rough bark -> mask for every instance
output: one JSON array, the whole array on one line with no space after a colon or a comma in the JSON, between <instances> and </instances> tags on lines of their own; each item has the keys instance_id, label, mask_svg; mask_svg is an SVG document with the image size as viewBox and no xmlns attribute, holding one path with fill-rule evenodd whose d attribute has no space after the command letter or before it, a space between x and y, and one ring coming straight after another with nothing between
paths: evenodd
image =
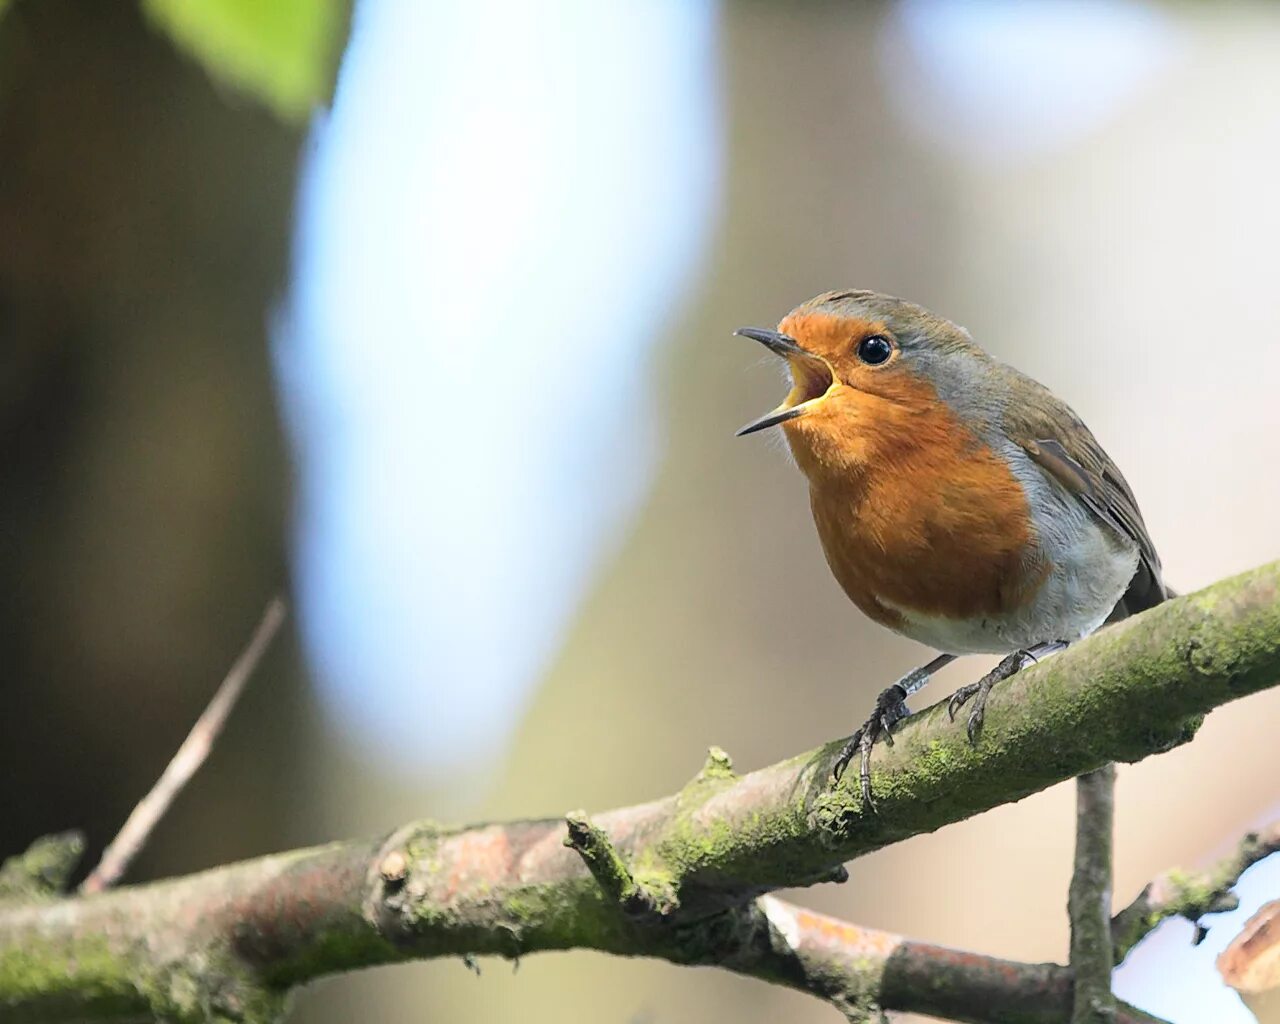
<instances>
[{"instance_id":1,"label":"rough bark","mask_svg":"<svg viewBox=\"0 0 1280 1024\"><path fill-rule=\"evenodd\" d=\"M805 991L829 1001L852 1021L877 1021L884 1010L908 1010L985 1024L1067 1024L1072 1006L1072 972L1054 964L1021 964L918 942L840 921L766 896L718 914L690 921L637 919L576 868L574 856L556 857L559 847L527 848L515 825L460 833L476 858L423 888L419 879L442 836L416 827L383 843L345 843L257 860L154 886L126 889L81 901L72 921L54 922L45 905L12 909L0 923L9 944L0 957L0 1004L8 1021L41 1021L163 1019L256 1022L279 1019L291 987L322 974L419 957L489 953L513 958L527 952L584 945L621 955L661 957L678 964L714 966ZM1157 1019L1122 1004L1117 1020L1131 1024L1158 1024ZM530 870L541 879L539 894L512 881L513 875Z\"/></svg>"},{"instance_id":2,"label":"rough bark","mask_svg":"<svg viewBox=\"0 0 1280 1024\"><path fill-rule=\"evenodd\" d=\"M1077 778L1077 820L1074 868L1069 891L1070 963L1073 973L1073 995L1072 1024L1110 1024L1115 1020L1116 1002L1111 987L1113 952L1110 925L1115 769L1113 763Z\"/></svg>"},{"instance_id":3,"label":"rough bark","mask_svg":"<svg viewBox=\"0 0 1280 1024\"><path fill-rule=\"evenodd\" d=\"M576 947L725 967L823 993L856 1019L886 1008L926 1009L938 986L897 984L909 963L850 953L867 970L839 981L837 999L800 966L803 929L790 936L778 903L755 899L770 890L840 877L841 862L1119 760L1134 760L1188 740L1204 712L1280 681L1280 563L1273 563L1132 618L993 690L982 738L974 748L938 705L904 723L892 748L877 751L874 779L879 814L865 814L856 790L827 784L839 741L741 777L719 750L677 795L574 822L601 859L594 875L580 851L566 847L566 820L539 820L451 829L428 822L412 823L381 840L351 841L254 860L175 880L87 897L0 904L0 1005L7 1020L41 1021L158 1015L180 1020L266 1021L277 1019L292 987L324 974L410 958L491 954L509 957ZM1031 984L1071 986L1069 977L1050 967L1004 967L980 957L989 976L1007 975L1010 998L1023 999ZM985 1020L1068 1019L1040 1017L985 1001ZM625 905L629 884L647 894L639 913ZM940 950L926 958L935 966L959 963L962 955Z\"/></svg>"}]
</instances>

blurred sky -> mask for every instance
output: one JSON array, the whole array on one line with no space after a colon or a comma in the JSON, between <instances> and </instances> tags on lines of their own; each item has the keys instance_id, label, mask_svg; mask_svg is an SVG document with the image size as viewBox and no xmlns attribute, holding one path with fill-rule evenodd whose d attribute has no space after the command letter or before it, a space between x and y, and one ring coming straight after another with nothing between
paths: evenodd
<instances>
[{"instance_id":1,"label":"blurred sky","mask_svg":"<svg viewBox=\"0 0 1280 1024\"><path fill-rule=\"evenodd\" d=\"M298 561L307 642L328 703L345 731L374 757L444 766L487 759L508 735L579 597L646 490L661 436L651 387L649 351L685 297L715 218L721 170L713 3L566 3L554 18L505 0L463 4L373 0L359 5L333 111L317 128L302 197L293 316L278 348L281 375L301 460ZM1176 34L1155 7L1105 1L1050 4L909 0L892 8L882 31L882 75L905 120L931 143L983 161L1029 158L1094 128L1176 52ZM1075 44L1088 40L1092 56L1088 74L1081 74Z\"/></svg>"},{"instance_id":2,"label":"blurred sky","mask_svg":"<svg viewBox=\"0 0 1280 1024\"><path fill-rule=\"evenodd\" d=\"M714 216L719 163L714 8L707 2L565 3L550 18L541 7L493 0L463 4L384 0L359 5L333 111L317 132L302 197L293 317L277 352L301 460L297 560L302 626L326 705L347 736L384 763L439 767L490 760L509 735L597 564L607 557L651 479L659 433L647 351L685 297Z\"/></svg>"},{"instance_id":3,"label":"blurred sky","mask_svg":"<svg viewBox=\"0 0 1280 1024\"><path fill-rule=\"evenodd\" d=\"M1039 3L1019 3L1015 0L905 0L892 6L881 36L882 73L898 115L929 144L943 146L963 159L980 164L1002 165L1033 159L1074 142L1107 120L1138 90L1148 85L1178 50L1178 33L1165 13L1155 4L1109 0L1055 0Z\"/></svg>"},{"instance_id":4,"label":"blurred sky","mask_svg":"<svg viewBox=\"0 0 1280 1024\"><path fill-rule=\"evenodd\" d=\"M334 731L373 764L441 770L472 767L499 755L590 583L628 530L666 443L651 385L652 348L689 296L720 212L724 176L716 5L705 2L563 3L547 12L518 2L420 3L411 0L360 2L333 112L317 126L301 199L296 281L276 347L281 384L299 457L296 563L301 625ZM896 117L927 146L979 169L1041 159L1095 131L1176 66L1187 44L1165 8L1134 2L1017 3L908 0L890 7L879 28L879 72ZM1192 948L1189 924L1169 923L1119 973L1119 993L1176 1021L1248 1022L1236 996L1217 983L1211 959L1254 908L1275 892L1280 870L1274 863L1252 871L1242 885L1243 907Z\"/></svg>"},{"instance_id":5,"label":"blurred sky","mask_svg":"<svg viewBox=\"0 0 1280 1024\"><path fill-rule=\"evenodd\" d=\"M1195 928L1191 922L1180 919L1169 920L1134 950L1114 978L1115 994L1162 1018L1181 1024L1254 1024L1255 1019L1236 994L1222 982L1215 965L1216 958L1241 931L1249 917L1280 892L1280 860L1273 856L1245 872L1235 890L1241 902L1237 911L1206 916L1202 922L1210 930L1199 945L1194 945ZM1280 812L1279 805L1265 819L1272 822ZM1225 846L1216 852L1223 857L1231 851Z\"/></svg>"}]
</instances>

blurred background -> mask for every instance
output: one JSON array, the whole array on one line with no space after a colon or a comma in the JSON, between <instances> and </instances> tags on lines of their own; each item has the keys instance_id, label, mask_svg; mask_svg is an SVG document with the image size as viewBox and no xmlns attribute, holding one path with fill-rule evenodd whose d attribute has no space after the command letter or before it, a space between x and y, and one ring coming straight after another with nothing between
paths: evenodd
<instances>
[{"instance_id":1,"label":"blurred background","mask_svg":"<svg viewBox=\"0 0 1280 1024\"><path fill-rule=\"evenodd\" d=\"M734 327L769 324L818 291L858 286L907 296L968 327L986 348L1054 388L1087 420L1134 485L1172 584L1185 592L1278 556L1280 305L1275 296L1280 215L1280 6L924 0L857 4L682 0L530 5L511 2L142 0L0 0L0 539L2 854L68 826L87 830L92 861L175 749L275 591L290 593L294 634L269 656L211 760L159 830L131 877L146 878L429 817L455 821L602 809L663 795L682 785L715 742L749 770L851 731L875 693L927 653L863 620L829 577L809 519L805 486L775 440L732 434L785 393L777 371ZM802 902L878 928L1021 960L1064 959L1074 791L1069 784L855 862L849 884L793 894ZM722 973L576 953L483 963L479 979L455 960L385 969L324 981L302 995L297 1021L561 1021L566 990L593 1021L829 1021L832 1011L805 997ZM1167 866L1202 866L1280 810L1279 690L1219 710L1189 746L1119 771L1116 905ZM1280 893L1280 863L1245 875L1241 911L1217 917L1198 948L1189 922L1167 922L1119 971L1119 994L1179 1024L1253 1020L1212 963L1252 910ZM937 700L987 667L966 658L928 691Z\"/></svg>"}]
</instances>

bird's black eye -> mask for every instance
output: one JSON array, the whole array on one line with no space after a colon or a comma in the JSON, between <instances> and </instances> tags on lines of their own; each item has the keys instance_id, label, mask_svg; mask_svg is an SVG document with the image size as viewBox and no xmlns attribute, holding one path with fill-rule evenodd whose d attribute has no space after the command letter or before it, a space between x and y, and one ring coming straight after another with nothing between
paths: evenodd
<instances>
[{"instance_id":1,"label":"bird's black eye","mask_svg":"<svg viewBox=\"0 0 1280 1024\"><path fill-rule=\"evenodd\" d=\"M879 365L888 360L892 353L892 344L887 338L881 335L872 335L862 339L857 345L856 352L859 359L869 365Z\"/></svg>"}]
</instances>

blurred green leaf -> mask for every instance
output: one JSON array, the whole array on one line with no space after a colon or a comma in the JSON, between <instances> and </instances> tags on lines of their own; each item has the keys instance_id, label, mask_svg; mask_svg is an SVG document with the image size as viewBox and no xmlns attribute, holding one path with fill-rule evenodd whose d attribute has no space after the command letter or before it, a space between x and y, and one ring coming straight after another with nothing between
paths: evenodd
<instances>
[{"instance_id":1,"label":"blurred green leaf","mask_svg":"<svg viewBox=\"0 0 1280 1024\"><path fill-rule=\"evenodd\" d=\"M211 75L257 97L286 119L300 119L327 96L332 80L332 69L340 50L339 32L344 24L345 0L143 0L143 7L153 22L170 35L180 48L202 63ZM0 0L0 9L9 1Z\"/></svg>"}]
</instances>

